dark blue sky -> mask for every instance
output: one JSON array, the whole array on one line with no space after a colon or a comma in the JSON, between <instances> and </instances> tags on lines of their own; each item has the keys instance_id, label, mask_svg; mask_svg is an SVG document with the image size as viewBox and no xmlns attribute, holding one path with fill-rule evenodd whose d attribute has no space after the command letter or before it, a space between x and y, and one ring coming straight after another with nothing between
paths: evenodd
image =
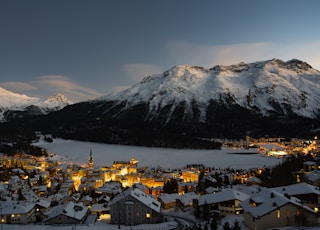
<instances>
[{"instance_id":1,"label":"dark blue sky","mask_svg":"<svg viewBox=\"0 0 320 230\"><path fill-rule=\"evenodd\" d=\"M271 0L267 1L245 0L223 1L205 0L201 1L181 0L163 0L159 1L143 0L117 0L113 1L97 0L92 1L74 0L1 0L0 8L0 86L12 91L38 97L51 95L61 92L74 101L91 99L106 94L112 90L128 86L140 81L144 77L150 74L161 73L173 66L182 64L199 65L208 68L218 64L228 65L240 62L251 62L277 58L284 60L297 58L307 62L320 70L320 1Z\"/></svg>"}]
</instances>

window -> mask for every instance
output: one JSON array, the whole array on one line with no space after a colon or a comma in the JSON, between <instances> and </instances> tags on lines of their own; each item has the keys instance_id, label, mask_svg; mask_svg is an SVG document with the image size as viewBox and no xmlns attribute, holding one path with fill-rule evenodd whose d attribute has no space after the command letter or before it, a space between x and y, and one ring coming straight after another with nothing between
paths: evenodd
<instances>
[{"instance_id":1,"label":"window","mask_svg":"<svg viewBox=\"0 0 320 230\"><path fill-rule=\"evenodd\" d=\"M277 218L280 219L280 209L278 209L277 212Z\"/></svg>"}]
</instances>

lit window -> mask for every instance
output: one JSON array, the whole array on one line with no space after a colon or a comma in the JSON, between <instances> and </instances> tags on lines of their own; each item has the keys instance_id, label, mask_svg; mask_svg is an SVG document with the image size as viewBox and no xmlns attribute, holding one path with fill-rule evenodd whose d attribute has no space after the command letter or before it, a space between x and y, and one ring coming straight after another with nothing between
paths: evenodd
<instances>
[{"instance_id":1,"label":"lit window","mask_svg":"<svg viewBox=\"0 0 320 230\"><path fill-rule=\"evenodd\" d=\"M319 211L318 207L315 207L314 210L315 212L319 212Z\"/></svg>"},{"instance_id":2,"label":"lit window","mask_svg":"<svg viewBox=\"0 0 320 230\"><path fill-rule=\"evenodd\" d=\"M280 210L278 208L277 213L277 217L280 218Z\"/></svg>"},{"instance_id":3,"label":"lit window","mask_svg":"<svg viewBox=\"0 0 320 230\"><path fill-rule=\"evenodd\" d=\"M148 220L151 216L151 214L150 213L146 213L146 217Z\"/></svg>"}]
</instances>

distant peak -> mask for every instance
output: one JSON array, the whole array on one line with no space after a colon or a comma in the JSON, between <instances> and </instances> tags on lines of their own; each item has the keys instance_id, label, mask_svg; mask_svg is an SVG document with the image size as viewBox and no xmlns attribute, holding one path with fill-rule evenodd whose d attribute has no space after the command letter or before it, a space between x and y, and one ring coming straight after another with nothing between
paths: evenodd
<instances>
[{"instance_id":1,"label":"distant peak","mask_svg":"<svg viewBox=\"0 0 320 230\"><path fill-rule=\"evenodd\" d=\"M52 98L61 99L64 100L68 100L68 98L64 95L60 93L55 94L57 95L51 96L49 97Z\"/></svg>"},{"instance_id":2,"label":"distant peak","mask_svg":"<svg viewBox=\"0 0 320 230\"><path fill-rule=\"evenodd\" d=\"M53 101L62 103L66 105L69 105L74 103L70 100L64 95L60 93L59 93L53 96L51 96L47 99L44 101L47 102L52 103Z\"/></svg>"}]
</instances>

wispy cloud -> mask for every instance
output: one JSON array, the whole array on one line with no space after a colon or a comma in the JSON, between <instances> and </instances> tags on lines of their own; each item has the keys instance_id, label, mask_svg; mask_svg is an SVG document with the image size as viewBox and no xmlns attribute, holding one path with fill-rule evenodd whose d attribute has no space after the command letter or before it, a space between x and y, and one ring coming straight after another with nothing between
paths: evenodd
<instances>
[{"instance_id":1,"label":"wispy cloud","mask_svg":"<svg viewBox=\"0 0 320 230\"><path fill-rule=\"evenodd\" d=\"M1 86L6 89L10 91L16 92L20 92L24 93L37 90L37 87L28 83L20 82L2 82L4 83L0 83Z\"/></svg>"},{"instance_id":2,"label":"wispy cloud","mask_svg":"<svg viewBox=\"0 0 320 230\"><path fill-rule=\"evenodd\" d=\"M42 89L52 93L53 94L57 93L61 93L65 95L72 100L76 102L86 100L93 99L102 96L102 94L90 88L85 87L73 81L69 78L64 76L58 75L50 75L46 76L42 76L35 79L32 83Z\"/></svg>"},{"instance_id":3,"label":"wispy cloud","mask_svg":"<svg viewBox=\"0 0 320 230\"><path fill-rule=\"evenodd\" d=\"M278 58L286 61L294 58L302 60L307 62L315 68L320 69L320 58L318 54L320 53L320 42L288 44L274 43L268 42L246 43L223 45L213 45L215 46L197 44L184 41L175 41L168 44L167 47L168 58L179 64L201 65L208 68L218 64L227 65L243 62L252 62L266 60L274 58Z\"/></svg>"},{"instance_id":4,"label":"wispy cloud","mask_svg":"<svg viewBox=\"0 0 320 230\"><path fill-rule=\"evenodd\" d=\"M153 64L147 64L138 63L134 64L124 64L122 67L123 72L127 75L127 77L134 81L134 82L138 82L142 80L145 77L149 75L155 74L162 73L164 70L158 66Z\"/></svg>"},{"instance_id":5,"label":"wispy cloud","mask_svg":"<svg viewBox=\"0 0 320 230\"><path fill-rule=\"evenodd\" d=\"M8 90L18 93L24 93L30 96L42 97L46 97L60 93L64 94L66 96L71 100L75 102L83 101L93 99L102 96L102 94L92 89L82 86L69 78L65 76L59 75L50 75L38 77L28 82L6 82L0 83L1 86Z\"/></svg>"}]
</instances>

